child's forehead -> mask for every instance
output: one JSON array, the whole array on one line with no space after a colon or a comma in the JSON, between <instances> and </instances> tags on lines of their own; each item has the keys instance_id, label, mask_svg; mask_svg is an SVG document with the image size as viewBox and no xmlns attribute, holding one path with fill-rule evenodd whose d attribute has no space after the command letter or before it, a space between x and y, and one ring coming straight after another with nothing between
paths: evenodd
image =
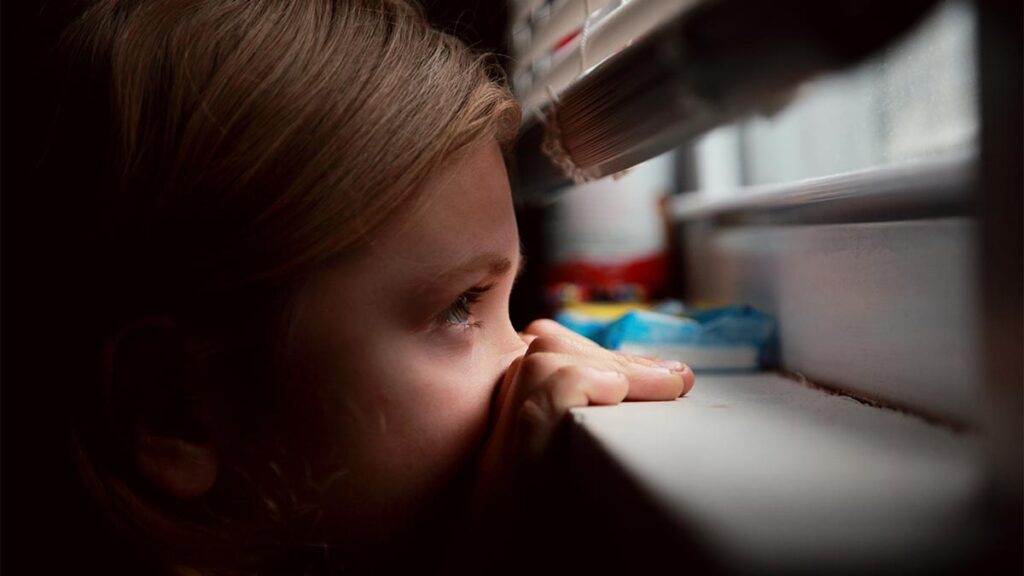
<instances>
[{"instance_id":1,"label":"child's forehead","mask_svg":"<svg viewBox=\"0 0 1024 576\"><path fill-rule=\"evenodd\" d=\"M401 212L378 230L358 260L362 270L374 273L392 272L407 275L418 274L432 278L477 262L487 266L514 266L518 253L518 235L504 160L496 143L491 141L477 146L442 166L422 187L414 209Z\"/></svg>"}]
</instances>

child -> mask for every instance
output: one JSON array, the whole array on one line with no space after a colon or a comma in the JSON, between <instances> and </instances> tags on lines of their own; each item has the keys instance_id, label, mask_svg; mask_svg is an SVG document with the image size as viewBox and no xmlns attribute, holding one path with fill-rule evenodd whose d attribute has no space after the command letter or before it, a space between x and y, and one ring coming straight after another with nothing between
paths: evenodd
<instances>
[{"instance_id":1,"label":"child","mask_svg":"<svg viewBox=\"0 0 1024 576\"><path fill-rule=\"evenodd\" d=\"M326 564L351 568L385 567L382 549L399 541L436 540L472 517L494 525L516 489L520 466L542 454L558 421L572 407L634 399L669 400L690 390L694 375L682 364L612 354L544 319L517 333L508 319L508 298L522 259L502 152L518 129L519 110L494 68L454 39L428 27L417 10L398 0L202 1L101 0L89 6L64 37L70 59L68 93L49 160L73 177L77 227L65 233L90 271L75 292L86 311L74 347L83 353L75 442L80 473L91 494L135 549L170 573L303 573L297 550L310 550Z\"/></svg>"}]
</instances>

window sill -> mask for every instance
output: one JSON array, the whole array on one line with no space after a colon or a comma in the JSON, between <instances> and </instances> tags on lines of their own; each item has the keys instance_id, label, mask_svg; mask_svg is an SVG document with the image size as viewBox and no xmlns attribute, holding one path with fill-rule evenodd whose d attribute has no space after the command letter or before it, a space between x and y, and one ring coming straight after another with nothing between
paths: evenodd
<instances>
[{"instance_id":1,"label":"window sill","mask_svg":"<svg viewBox=\"0 0 1024 576\"><path fill-rule=\"evenodd\" d=\"M691 395L676 401L574 409L570 437L572 473L589 483L598 482L610 468L626 478L641 500L686 532L726 572L750 573L919 570L942 569L969 560L976 549L980 523L978 503L985 481L978 435L953 431L898 412L877 408L807 387L775 374L701 375ZM615 492L595 490L621 500L627 497L618 487Z\"/></svg>"}]
</instances>

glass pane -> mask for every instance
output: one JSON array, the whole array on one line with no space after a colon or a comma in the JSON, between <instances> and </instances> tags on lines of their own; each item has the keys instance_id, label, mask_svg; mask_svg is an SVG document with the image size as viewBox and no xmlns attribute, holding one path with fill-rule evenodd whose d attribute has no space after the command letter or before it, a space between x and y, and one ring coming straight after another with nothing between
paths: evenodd
<instances>
[{"instance_id":1,"label":"glass pane","mask_svg":"<svg viewBox=\"0 0 1024 576\"><path fill-rule=\"evenodd\" d=\"M753 185L782 183L893 164L974 154L978 124L976 108L975 20L972 5L962 2L948 2L939 7L905 38L877 56L855 68L815 80L802 87L789 105L773 115L753 117L710 133L696 143L699 188L715 195L736 184ZM728 177L728 167L739 173Z\"/></svg>"}]
</instances>

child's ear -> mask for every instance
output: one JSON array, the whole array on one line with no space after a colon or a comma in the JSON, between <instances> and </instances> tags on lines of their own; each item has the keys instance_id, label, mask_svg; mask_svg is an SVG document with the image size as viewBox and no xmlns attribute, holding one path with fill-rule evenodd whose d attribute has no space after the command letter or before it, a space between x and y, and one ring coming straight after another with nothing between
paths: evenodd
<instances>
[{"instance_id":1,"label":"child's ear","mask_svg":"<svg viewBox=\"0 0 1024 576\"><path fill-rule=\"evenodd\" d=\"M170 497L185 500L202 496L210 490L217 479L219 463L210 413L210 402L217 384L212 379L214 356L208 343L200 344L197 339L186 336L173 318L152 316L128 325L109 341L106 353L107 382L110 401L132 437L129 447L135 470L153 488Z\"/></svg>"},{"instance_id":2,"label":"child's ear","mask_svg":"<svg viewBox=\"0 0 1024 576\"><path fill-rule=\"evenodd\" d=\"M136 435L134 446L135 464L140 474L161 492L180 500L190 500L204 495L214 486L218 473L218 457L212 444L189 442L177 437L148 434L140 430Z\"/></svg>"}]
</instances>

